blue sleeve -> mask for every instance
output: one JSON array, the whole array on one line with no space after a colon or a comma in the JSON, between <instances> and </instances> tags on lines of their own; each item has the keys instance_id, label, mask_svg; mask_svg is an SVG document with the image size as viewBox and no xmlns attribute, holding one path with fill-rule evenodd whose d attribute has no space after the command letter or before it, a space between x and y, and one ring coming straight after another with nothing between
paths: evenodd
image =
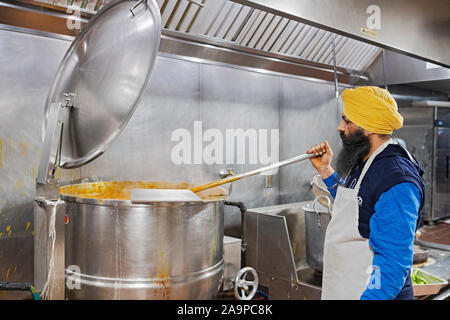
<instances>
[{"instance_id":1,"label":"blue sleeve","mask_svg":"<svg viewBox=\"0 0 450 320\"><path fill-rule=\"evenodd\" d=\"M325 179L323 179L323 181L327 187L328 190L333 197L334 198L335 198L337 191L338 186L344 182L344 180L340 178L341 177L335 171L332 175Z\"/></svg>"},{"instance_id":2,"label":"blue sleeve","mask_svg":"<svg viewBox=\"0 0 450 320\"><path fill-rule=\"evenodd\" d=\"M362 295L360 300L387 300L394 299L399 293L403 287L409 271L412 266L413 258L413 246L417 219L421 201L421 194L418 188L412 183L404 182L393 187L381 195L374 207L375 211L370 220L370 228L369 243L374 252L372 276L366 289Z\"/></svg>"}]
</instances>

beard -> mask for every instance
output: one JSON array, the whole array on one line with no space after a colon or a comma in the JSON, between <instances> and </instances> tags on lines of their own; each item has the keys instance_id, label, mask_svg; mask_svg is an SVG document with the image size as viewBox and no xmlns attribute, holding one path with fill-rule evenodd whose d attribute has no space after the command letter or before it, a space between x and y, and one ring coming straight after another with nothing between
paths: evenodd
<instances>
[{"instance_id":1,"label":"beard","mask_svg":"<svg viewBox=\"0 0 450 320\"><path fill-rule=\"evenodd\" d=\"M350 173L351 169L363 160L365 156L369 155L370 149L370 142L368 137L364 135L364 131L361 129L359 129L347 137L341 131L340 136L343 143L343 148L336 158L336 170L339 175L344 178Z\"/></svg>"}]
</instances>

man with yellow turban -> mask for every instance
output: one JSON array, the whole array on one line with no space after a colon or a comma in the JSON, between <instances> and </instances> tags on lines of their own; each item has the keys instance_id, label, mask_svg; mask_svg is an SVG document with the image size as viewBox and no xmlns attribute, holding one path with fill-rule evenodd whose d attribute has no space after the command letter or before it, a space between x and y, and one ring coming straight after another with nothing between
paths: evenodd
<instances>
[{"instance_id":1,"label":"man with yellow turban","mask_svg":"<svg viewBox=\"0 0 450 320\"><path fill-rule=\"evenodd\" d=\"M414 299L410 272L413 259L413 245L416 229L420 227L425 194L425 186L422 178L423 170L413 156L392 138L393 132L403 126L403 119L398 110L397 103L387 90L376 87L360 87L353 89L347 89L342 93L343 107L342 121L337 129L343 142L343 148L336 160L336 172L331 165L333 154L331 147L326 141L311 148L307 153L313 153L317 156L310 161L321 176L331 195L335 198L330 222L326 231L323 262L322 299L403 299Z\"/></svg>"}]
</instances>

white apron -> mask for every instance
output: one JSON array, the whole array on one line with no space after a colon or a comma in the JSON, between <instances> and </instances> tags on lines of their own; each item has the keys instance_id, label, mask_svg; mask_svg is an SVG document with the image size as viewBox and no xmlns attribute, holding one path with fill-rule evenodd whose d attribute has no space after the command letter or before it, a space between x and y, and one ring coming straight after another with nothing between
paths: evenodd
<instances>
[{"instance_id":1,"label":"white apron","mask_svg":"<svg viewBox=\"0 0 450 320\"><path fill-rule=\"evenodd\" d=\"M331 300L359 300L362 294L365 290L370 279L372 271L372 264L374 255L368 239L361 237L358 228L359 211L358 198L358 194L361 183L366 173L370 167L375 157L385 149L389 144L393 143L392 138L379 147L369 158L365 164L360 176L354 189L345 188L340 186L338 187L331 218L326 231L324 246L323 268L322 299Z\"/></svg>"}]
</instances>

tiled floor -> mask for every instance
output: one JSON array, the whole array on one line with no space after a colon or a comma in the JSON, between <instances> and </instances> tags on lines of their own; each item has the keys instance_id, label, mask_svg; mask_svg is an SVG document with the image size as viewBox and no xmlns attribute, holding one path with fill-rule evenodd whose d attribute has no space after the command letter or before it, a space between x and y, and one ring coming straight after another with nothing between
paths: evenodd
<instances>
[{"instance_id":1,"label":"tiled floor","mask_svg":"<svg viewBox=\"0 0 450 320\"><path fill-rule=\"evenodd\" d=\"M421 234L418 238L419 240L448 245L450 245L450 224L448 223L439 222L432 226L424 226L419 230Z\"/></svg>"}]
</instances>

